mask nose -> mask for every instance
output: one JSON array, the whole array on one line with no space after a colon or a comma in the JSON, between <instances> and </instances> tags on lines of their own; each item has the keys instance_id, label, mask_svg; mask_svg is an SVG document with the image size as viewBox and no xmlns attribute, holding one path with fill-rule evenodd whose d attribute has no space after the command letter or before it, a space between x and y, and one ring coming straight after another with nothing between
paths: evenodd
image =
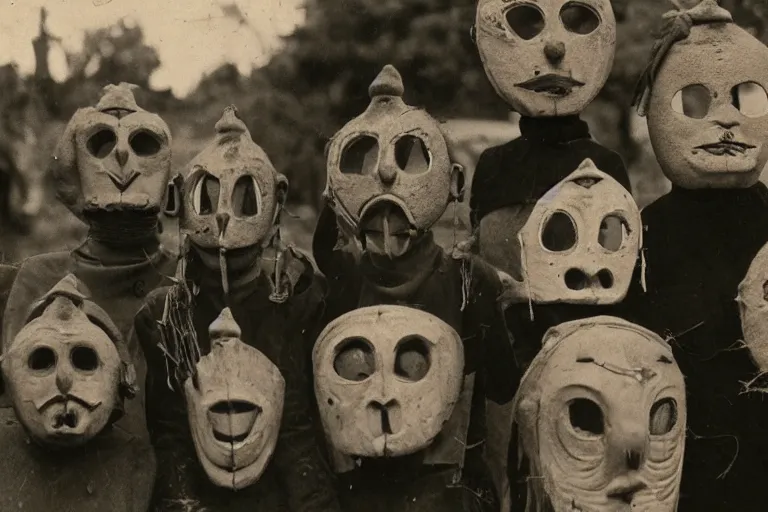
<instances>
[{"instance_id":1,"label":"mask nose","mask_svg":"<svg viewBox=\"0 0 768 512\"><path fill-rule=\"evenodd\" d=\"M566 51L564 42L559 41L550 41L546 43L544 48L544 52L547 59L551 64L555 65L560 63L563 59L565 55Z\"/></svg>"},{"instance_id":2,"label":"mask nose","mask_svg":"<svg viewBox=\"0 0 768 512\"><path fill-rule=\"evenodd\" d=\"M56 383L57 387L61 394L65 395L69 394L72 387L73 381L71 370L65 365L60 365L57 370L56 379Z\"/></svg>"},{"instance_id":3,"label":"mask nose","mask_svg":"<svg viewBox=\"0 0 768 512\"><path fill-rule=\"evenodd\" d=\"M217 213L215 216L219 231L219 234L223 234L225 231L229 221L230 217L228 213Z\"/></svg>"},{"instance_id":4,"label":"mask nose","mask_svg":"<svg viewBox=\"0 0 768 512\"><path fill-rule=\"evenodd\" d=\"M129 155L128 148L122 145L118 145L115 150L116 159L121 168L124 167L127 162Z\"/></svg>"},{"instance_id":5,"label":"mask nose","mask_svg":"<svg viewBox=\"0 0 768 512\"><path fill-rule=\"evenodd\" d=\"M392 185L397 177L397 170L391 165L384 163L379 166L378 173L381 181L386 185Z\"/></svg>"}]
</instances>

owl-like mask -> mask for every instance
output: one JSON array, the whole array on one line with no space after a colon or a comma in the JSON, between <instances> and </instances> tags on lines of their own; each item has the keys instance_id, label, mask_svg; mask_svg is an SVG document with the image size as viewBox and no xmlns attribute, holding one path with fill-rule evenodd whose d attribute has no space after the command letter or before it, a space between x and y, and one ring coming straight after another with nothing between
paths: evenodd
<instances>
[{"instance_id":1,"label":"owl-like mask","mask_svg":"<svg viewBox=\"0 0 768 512\"><path fill-rule=\"evenodd\" d=\"M226 107L221 119L215 124L216 135L213 141L191 161L183 186L183 201L180 225L194 244L203 249L239 249L267 243L271 238L280 210L287 197L288 180L276 171L265 152L253 142L249 132L234 106Z\"/></svg>"},{"instance_id":2,"label":"owl-like mask","mask_svg":"<svg viewBox=\"0 0 768 512\"><path fill-rule=\"evenodd\" d=\"M608 78L614 60L616 33L616 24L610 0L479 0L474 28L477 45L487 76L499 95L515 110L524 116L537 117L564 116L578 114L594 99Z\"/></svg>"},{"instance_id":3,"label":"owl-like mask","mask_svg":"<svg viewBox=\"0 0 768 512\"><path fill-rule=\"evenodd\" d=\"M613 178L597 169L591 159L586 159L579 168L549 191L537 202L525 224L517 235L522 257L522 282L511 278L505 295L508 300L515 302L531 301L536 303L613 304L620 302L627 293L641 243L641 217L636 204L629 192Z\"/></svg>"},{"instance_id":4,"label":"owl-like mask","mask_svg":"<svg viewBox=\"0 0 768 512\"><path fill-rule=\"evenodd\" d=\"M662 170L673 183L684 188L746 188L757 182L768 158L768 94L768 50L763 43L733 23L730 15L713 0L705 0L691 10L675 14L674 23L691 25L689 36L673 43L665 55L657 51L646 75L644 93L640 104L642 113L646 112L651 143ZM680 33L678 29L671 28L667 37Z\"/></svg>"},{"instance_id":5,"label":"owl-like mask","mask_svg":"<svg viewBox=\"0 0 768 512\"><path fill-rule=\"evenodd\" d=\"M33 440L46 447L62 448L82 445L100 433L105 427L118 419L122 413L122 399L135 393L132 368L128 362L127 352L118 330L105 312L83 294L82 286L73 275L68 275L41 300L33 306L28 321L15 338L9 351L3 356L2 369L4 380L19 420Z\"/></svg>"},{"instance_id":6,"label":"owl-like mask","mask_svg":"<svg viewBox=\"0 0 768 512\"><path fill-rule=\"evenodd\" d=\"M524 376L515 401L515 419L519 427L520 443L530 463L528 512L619 511L638 510L660 512L676 512L683 459L686 424L686 399L683 376L675 362L670 347L654 333L618 318L596 317L562 324L549 330L545 336L543 347Z\"/></svg>"},{"instance_id":7,"label":"owl-like mask","mask_svg":"<svg viewBox=\"0 0 768 512\"><path fill-rule=\"evenodd\" d=\"M333 138L329 147L327 163L327 187L325 193L336 212L359 237L366 246L389 256L397 256L407 251L411 239L427 230L441 217L451 200L461 200L464 176L462 167L451 163L445 138L437 122L426 111L406 105L402 98L404 89L401 77L393 66L387 64L369 88L371 103L365 112L345 125Z\"/></svg>"},{"instance_id":8,"label":"owl-like mask","mask_svg":"<svg viewBox=\"0 0 768 512\"><path fill-rule=\"evenodd\" d=\"M259 479L270 460L277 441L283 410L285 383L280 371L264 354L240 340L241 332L228 307L210 326L211 352L200 359L196 366L196 373L185 381L184 386L190 426L198 458L209 479L218 486L235 490L247 487Z\"/></svg>"},{"instance_id":9,"label":"owl-like mask","mask_svg":"<svg viewBox=\"0 0 768 512\"><path fill-rule=\"evenodd\" d=\"M373 306L352 311L331 322L320 335L313 351L315 388L323 426L332 446L341 454L363 457L389 457L410 454L428 447L448 420L459 397L463 380L464 357L462 340L453 329L435 316L418 310L401 306Z\"/></svg>"},{"instance_id":10,"label":"owl-like mask","mask_svg":"<svg viewBox=\"0 0 768 512\"><path fill-rule=\"evenodd\" d=\"M56 180L57 195L74 214L82 218L83 212L112 211L116 210L160 213L171 169L171 136L169 128L160 117L142 109L136 104L131 86L123 83L118 86L112 85L104 87L104 95L96 106L77 110L68 124L54 154L51 171Z\"/></svg>"}]
</instances>

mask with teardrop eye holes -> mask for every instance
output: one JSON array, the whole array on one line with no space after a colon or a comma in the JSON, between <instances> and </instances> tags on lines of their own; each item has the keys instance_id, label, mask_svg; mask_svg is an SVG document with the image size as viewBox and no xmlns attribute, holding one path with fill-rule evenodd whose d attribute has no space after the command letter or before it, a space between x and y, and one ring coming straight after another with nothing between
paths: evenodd
<instances>
[{"instance_id":1,"label":"mask with teardrop eye holes","mask_svg":"<svg viewBox=\"0 0 768 512\"><path fill-rule=\"evenodd\" d=\"M401 77L393 66L387 64L368 89L372 101L365 112L345 125L333 138L329 145L327 163L327 186L325 194L335 211L361 239L367 248L392 256L397 256L407 251L411 239L428 230L444 213L450 201L461 200L464 176L462 166L451 163L446 140L437 122L423 110L406 105L402 98L404 90Z\"/></svg>"},{"instance_id":2,"label":"mask with teardrop eye holes","mask_svg":"<svg viewBox=\"0 0 768 512\"><path fill-rule=\"evenodd\" d=\"M677 508L683 459L686 424L686 398L683 376L673 358L671 347L655 334L641 327L614 317L596 317L562 324L549 330L544 338L543 347L525 374L514 402L514 412L522 447L530 464L528 512L589 510L614 511L634 510L674 512Z\"/></svg>"},{"instance_id":3,"label":"mask with teardrop eye holes","mask_svg":"<svg viewBox=\"0 0 768 512\"><path fill-rule=\"evenodd\" d=\"M605 83L612 67L615 52L616 24L610 0L479 0L475 24L476 44L488 78L498 93L511 107L522 115L532 117L577 115L593 100Z\"/></svg>"},{"instance_id":4,"label":"mask with teardrop eye holes","mask_svg":"<svg viewBox=\"0 0 768 512\"><path fill-rule=\"evenodd\" d=\"M673 183L684 188L745 188L757 183L768 158L768 94L768 50L763 43L732 22L730 14L711 0L706 0L687 13L697 20L716 20L710 23L694 24L687 38L675 42L664 56L646 98L649 135L657 159L666 177Z\"/></svg>"},{"instance_id":5,"label":"mask with teardrop eye holes","mask_svg":"<svg viewBox=\"0 0 768 512\"><path fill-rule=\"evenodd\" d=\"M103 97L96 107L79 109L70 120L54 153L51 170L56 180L57 197L76 215L82 218L83 211L119 210L160 213L171 169L171 136L169 128L160 117L141 108L136 104L130 84L105 86Z\"/></svg>"},{"instance_id":6,"label":"mask with teardrop eye holes","mask_svg":"<svg viewBox=\"0 0 768 512\"><path fill-rule=\"evenodd\" d=\"M321 417L326 434L334 448L345 455L367 457L390 457L410 454L428 447L439 433L450 416L459 397L463 380L464 357L463 344L455 330L433 315L414 309L401 306L375 306L354 310L332 321L320 335L313 351L315 386Z\"/></svg>"},{"instance_id":7,"label":"mask with teardrop eye holes","mask_svg":"<svg viewBox=\"0 0 768 512\"><path fill-rule=\"evenodd\" d=\"M239 117L235 107L230 105L216 125L216 137L189 165L190 171L184 179L182 213L180 224L181 229L188 233L191 241L202 249L240 249L270 242L280 211L286 199L288 184L287 179L276 171L265 152L251 140L249 131Z\"/></svg>"},{"instance_id":8,"label":"mask with teardrop eye holes","mask_svg":"<svg viewBox=\"0 0 768 512\"><path fill-rule=\"evenodd\" d=\"M258 480L268 465L277 441L283 410L285 383L280 371L264 354L240 340L241 331L227 307L210 326L211 351L197 363L194 375L185 381L184 386L189 422L198 459L210 480L218 486L235 490L246 488Z\"/></svg>"},{"instance_id":9,"label":"mask with teardrop eye holes","mask_svg":"<svg viewBox=\"0 0 768 512\"><path fill-rule=\"evenodd\" d=\"M637 205L628 191L612 177L598 170L590 159L586 159L579 168L545 194L537 203L517 236L522 264L522 281L510 278L505 293L507 299L514 302L532 301L536 303L613 304L620 302L627 293L641 244L641 218Z\"/></svg>"},{"instance_id":10,"label":"mask with teardrop eye holes","mask_svg":"<svg viewBox=\"0 0 768 512\"><path fill-rule=\"evenodd\" d=\"M84 297L78 286L82 287L72 275L68 275L41 300L33 306L28 322L19 332L2 361L3 376L18 419L33 440L46 447L62 448L82 445L100 433L105 427L118 419L122 413L122 397L132 397L136 390L130 381L132 373L127 357L127 350L117 329L104 311Z\"/></svg>"}]
</instances>

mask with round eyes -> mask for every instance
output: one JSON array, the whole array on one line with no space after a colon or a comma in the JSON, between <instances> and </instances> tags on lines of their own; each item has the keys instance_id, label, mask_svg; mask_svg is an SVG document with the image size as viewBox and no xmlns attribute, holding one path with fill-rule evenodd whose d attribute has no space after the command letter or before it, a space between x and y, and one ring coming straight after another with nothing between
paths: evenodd
<instances>
[{"instance_id":1,"label":"mask with round eyes","mask_svg":"<svg viewBox=\"0 0 768 512\"><path fill-rule=\"evenodd\" d=\"M459 336L452 328L436 317L422 311L400 306L377 306L358 309L339 317L327 326L318 339L313 351L315 388L325 432L334 448L345 455L364 457L391 457L410 454L428 447L440 432L450 417L459 396L463 380L463 345Z\"/></svg>"},{"instance_id":2,"label":"mask with round eyes","mask_svg":"<svg viewBox=\"0 0 768 512\"><path fill-rule=\"evenodd\" d=\"M610 0L479 0L474 28L477 47L487 75L497 92L511 107L522 115L532 117L566 116L580 113L596 96L609 76L615 54L616 24Z\"/></svg>"},{"instance_id":3,"label":"mask with round eyes","mask_svg":"<svg viewBox=\"0 0 768 512\"><path fill-rule=\"evenodd\" d=\"M140 108L135 101L132 90L136 87L122 82L119 86L111 85L105 87L103 96L95 108L79 109L70 121L55 151L51 169L57 181L57 195L68 208L80 218L86 212L123 210L151 213L160 213L170 173L171 159L171 136L169 128L161 118Z\"/></svg>"},{"instance_id":4,"label":"mask with round eyes","mask_svg":"<svg viewBox=\"0 0 768 512\"><path fill-rule=\"evenodd\" d=\"M541 350L522 379L514 407L522 447L531 465L529 482L529 512L588 510L647 510L672 512L676 510L682 469L686 423L686 400L683 376L675 362L670 348L660 337L643 328L614 317L596 317L562 324L548 331Z\"/></svg>"},{"instance_id":5,"label":"mask with round eyes","mask_svg":"<svg viewBox=\"0 0 768 512\"><path fill-rule=\"evenodd\" d=\"M753 260L747 273L740 285L737 300L739 307L744 340L754 361L762 372L768 371L768 243L757 254Z\"/></svg>"},{"instance_id":6,"label":"mask with round eyes","mask_svg":"<svg viewBox=\"0 0 768 512\"><path fill-rule=\"evenodd\" d=\"M78 286L83 287L72 275L68 275L40 301L34 305L27 323L20 331L2 361L3 376L18 419L33 440L46 447L60 448L78 446L87 442L122 415L122 397L133 397L135 389L130 381L132 374L131 367L127 362L127 350L122 341L118 330L103 310L85 298Z\"/></svg>"},{"instance_id":7,"label":"mask with round eyes","mask_svg":"<svg viewBox=\"0 0 768 512\"><path fill-rule=\"evenodd\" d=\"M705 0L695 8L685 12L693 23L688 37L673 43L665 54L657 53L651 65L652 76L644 97L652 146L664 173L673 183L684 188L746 188L757 182L768 157L768 148L765 143L768 136L768 50L764 44L732 22L730 14L711 0ZM684 20L681 12L676 19Z\"/></svg>"},{"instance_id":8,"label":"mask with round eyes","mask_svg":"<svg viewBox=\"0 0 768 512\"><path fill-rule=\"evenodd\" d=\"M522 265L522 282L512 278L507 279L506 298L514 302L531 301L536 303L613 304L620 302L626 296L641 244L641 217L636 204L629 192L613 178L597 169L591 159L586 159L579 168L549 191L537 202L525 224L518 234Z\"/></svg>"},{"instance_id":9,"label":"mask with round eyes","mask_svg":"<svg viewBox=\"0 0 768 512\"><path fill-rule=\"evenodd\" d=\"M367 249L391 256L398 256L407 251L412 238L426 232L441 217L451 200L461 200L464 176L462 166L451 163L445 138L437 122L423 110L406 105L402 99L404 89L400 75L393 66L387 64L369 88L371 103L366 111L343 127L333 138L329 146L327 164L327 186L325 194L334 209L361 239Z\"/></svg>"},{"instance_id":10,"label":"mask with round eyes","mask_svg":"<svg viewBox=\"0 0 768 512\"><path fill-rule=\"evenodd\" d=\"M214 139L189 165L190 170L184 180L182 214L180 225L189 235L192 242L203 249L238 249L268 243L274 231L280 211L286 199L288 184L287 179L276 171L265 152L252 141L250 134L234 106L228 106L215 126L216 134Z\"/></svg>"},{"instance_id":11,"label":"mask with round eyes","mask_svg":"<svg viewBox=\"0 0 768 512\"><path fill-rule=\"evenodd\" d=\"M283 410L285 382L278 368L263 354L240 340L241 331L227 307L210 326L211 352L200 359L196 366L195 374L184 382L189 422L198 459L210 480L218 486L235 490L242 489L254 483L260 478L271 458L277 441Z\"/></svg>"}]
</instances>

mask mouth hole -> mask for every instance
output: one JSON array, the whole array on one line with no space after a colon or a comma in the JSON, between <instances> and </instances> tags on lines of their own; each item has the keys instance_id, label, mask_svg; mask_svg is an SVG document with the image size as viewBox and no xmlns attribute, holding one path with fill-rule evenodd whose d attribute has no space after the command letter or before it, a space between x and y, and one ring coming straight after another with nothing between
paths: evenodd
<instances>
[{"instance_id":1,"label":"mask mouth hole","mask_svg":"<svg viewBox=\"0 0 768 512\"><path fill-rule=\"evenodd\" d=\"M609 289L613 287L614 283L614 279L613 275L608 269L603 269L598 272L597 277L600 284L604 289Z\"/></svg>"},{"instance_id":2,"label":"mask mouth hole","mask_svg":"<svg viewBox=\"0 0 768 512\"><path fill-rule=\"evenodd\" d=\"M242 442L246 440L252 431L257 419L263 410L260 407L250 402L242 400L222 400L212 405L209 409L208 418L210 422L214 438L218 441L223 443L234 444Z\"/></svg>"},{"instance_id":3,"label":"mask mouth hole","mask_svg":"<svg viewBox=\"0 0 768 512\"><path fill-rule=\"evenodd\" d=\"M590 281L587 275L581 270L572 268L566 272L564 278L565 284L568 289L576 291L583 290L589 287L589 283Z\"/></svg>"},{"instance_id":4,"label":"mask mouth hole","mask_svg":"<svg viewBox=\"0 0 768 512\"><path fill-rule=\"evenodd\" d=\"M371 422L371 431L376 435L392 435L398 432L400 428L401 412L400 404L395 400L391 400L385 404L375 401L370 402L368 406Z\"/></svg>"},{"instance_id":5,"label":"mask mouth hole","mask_svg":"<svg viewBox=\"0 0 768 512\"><path fill-rule=\"evenodd\" d=\"M220 401L216 403L210 408L211 412L218 414L238 414L249 413L257 410L258 408L256 405L249 402L238 400L231 400L229 401Z\"/></svg>"},{"instance_id":6,"label":"mask mouth hole","mask_svg":"<svg viewBox=\"0 0 768 512\"><path fill-rule=\"evenodd\" d=\"M77 415L74 411L68 411L55 415L54 422L53 429L70 428L75 429L79 423Z\"/></svg>"}]
</instances>

